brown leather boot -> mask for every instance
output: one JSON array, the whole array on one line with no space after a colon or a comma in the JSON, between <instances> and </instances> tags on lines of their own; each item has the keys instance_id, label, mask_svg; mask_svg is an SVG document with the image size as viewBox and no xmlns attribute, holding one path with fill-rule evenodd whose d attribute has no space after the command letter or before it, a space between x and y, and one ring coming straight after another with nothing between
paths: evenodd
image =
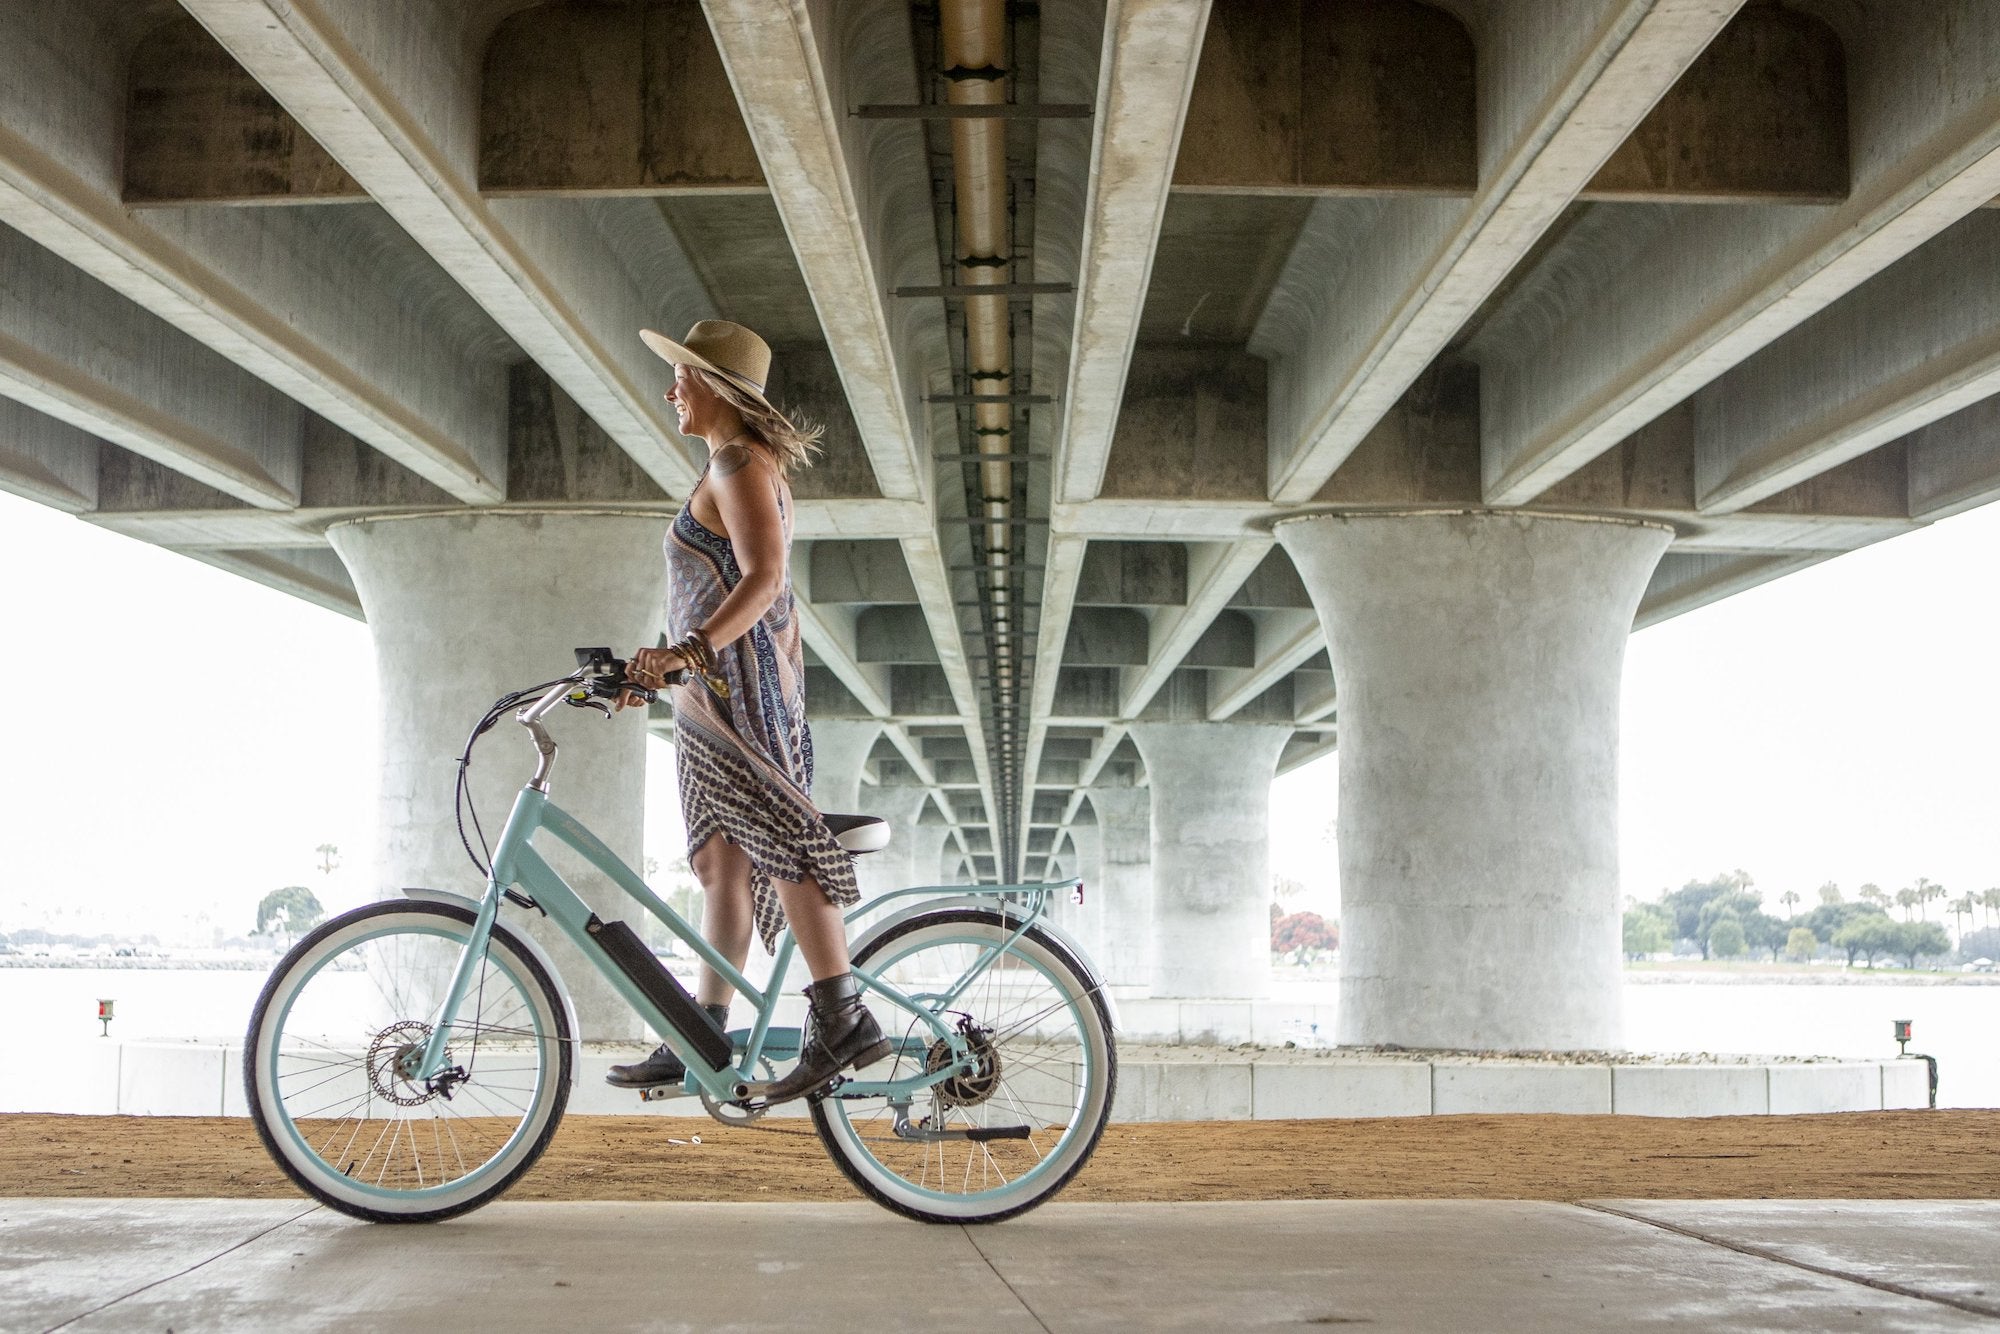
<instances>
[{"instance_id":1,"label":"brown leather boot","mask_svg":"<svg viewBox=\"0 0 2000 1334\"><path fill-rule=\"evenodd\" d=\"M684 1063L666 1044L662 1044L650 1055L640 1062L610 1066L606 1076L606 1083L619 1088L642 1089L681 1083L687 1074ZM720 1028L727 1030L728 1004L709 1004L703 1007Z\"/></svg>"},{"instance_id":2,"label":"brown leather boot","mask_svg":"<svg viewBox=\"0 0 2000 1334\"><path fill-rule=\"evenodd\" d=\"M818 1091L843 1070L866 1067L888 1055L893 1048L862 1001L859 986L850 972L810 984L803 990L810 1008L798 1066L763 1092L763 1101L774 1104Z\"/></svg>"}]
</instances>

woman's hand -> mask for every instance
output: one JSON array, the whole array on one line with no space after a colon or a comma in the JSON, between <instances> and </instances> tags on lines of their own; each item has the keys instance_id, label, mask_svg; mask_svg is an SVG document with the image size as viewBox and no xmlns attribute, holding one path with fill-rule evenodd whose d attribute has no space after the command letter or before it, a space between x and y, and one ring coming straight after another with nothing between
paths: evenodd
<instances>
[{"instance_id":1,"label":"woman's hand","mask_svg":"<svg viewBox=\"0 0 2000 1334\"><path fill-rule=\"evenodd\" d=\"M628 679L647 689L657 690L664 687L666 676L687 666L682 658L670 650L661 648L640 648L635 650L627 665L626 674ZM616 705L620 709L643 706L645 701L633 690L623 690Z\"/></svg>"}]
</instances>

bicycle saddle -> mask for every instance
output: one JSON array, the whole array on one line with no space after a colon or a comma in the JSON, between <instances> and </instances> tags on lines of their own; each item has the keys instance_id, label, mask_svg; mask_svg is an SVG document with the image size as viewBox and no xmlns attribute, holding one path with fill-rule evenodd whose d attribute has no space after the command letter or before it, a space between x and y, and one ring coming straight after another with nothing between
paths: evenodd
<instances>
[{"instance_id":1,"label":"bicycle saddle","mask_svg":"<svg viewBox=\"0 0 2000 1334\"><path fill-rule=\"evenodd\" d=\"M887 822L876 816L822 813L822 820L840 845L851 853L859 854L875 851L887 846L891 839L891 830Z\"/></svg>"}]
</instances>

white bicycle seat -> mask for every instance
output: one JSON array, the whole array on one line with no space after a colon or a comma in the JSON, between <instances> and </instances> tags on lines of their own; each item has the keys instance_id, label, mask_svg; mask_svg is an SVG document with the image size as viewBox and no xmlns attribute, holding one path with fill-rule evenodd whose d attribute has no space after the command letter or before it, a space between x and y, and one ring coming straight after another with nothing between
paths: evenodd
<instances>
[{"instance_id":1,"label":"white bicycle seat","mask_svg":"<svg viewBox=\"0 0 2000 1334\"><path fill-rule=\"evenodd\" d=\"M891 828L885 820L875 816L822 813L821 818L840 845L851 853L860 854L880 850L891 842Z\"/></svg>"}]
</instances>

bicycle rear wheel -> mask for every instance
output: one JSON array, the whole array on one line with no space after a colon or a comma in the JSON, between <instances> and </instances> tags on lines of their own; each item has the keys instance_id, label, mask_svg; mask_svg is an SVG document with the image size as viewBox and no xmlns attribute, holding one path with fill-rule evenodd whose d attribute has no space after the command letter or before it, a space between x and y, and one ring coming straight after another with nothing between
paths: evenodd
<instances>
[{"instance_id":1,"label":"bicycle rear wheel","mask_svg":"<svg viewBox=\"0 0 2000 1334\"><path fill-rule=\"evenodd\" d=\"M518 939L499 925L447 1036L447 1065L463 1073L441 1085L408 1079L397 1063L427 1042L476 917L469 909L440 903L385 901L336 917L309 934L278 964L257 1003L246 1039L244 1078L251 1114L264 1145L294 1183L327 1206L373 1222L432 1222L468 1211L503 1193L542 1154L567 1105L573 1055L567 1013L554 981Z\"/></svg>"},{"instance_id":2,"label":"bicycle rear wheel","mask_svg":"<svg viewBox=\"0 0 2000 1334\"><path fill-rule=\"evenodd\" d=\"M1083 968L1056 938L1034 928L1014 940L954 998L947 993L984 954L1010 940L1016 925L999 911L967 907L925 914L893 929L858 953L855 961L924 1006L968 1038L982 1058L978 1069L923 1091L909 1103L900 1133L895 1104L883 1097L818 1099L811 1108L815 1126L834 1161L864 1194L900 1214L927 1222L988 1222L1013 1217L1053 1197L1083 1168L1108 1122L1117 1070L1109 1013ZM898 1051L857 1076L871 1082L901 1079L939 1067L949 1059L927 1025L871 995L871 1004Z\"/></svg>"}]
</instances>

